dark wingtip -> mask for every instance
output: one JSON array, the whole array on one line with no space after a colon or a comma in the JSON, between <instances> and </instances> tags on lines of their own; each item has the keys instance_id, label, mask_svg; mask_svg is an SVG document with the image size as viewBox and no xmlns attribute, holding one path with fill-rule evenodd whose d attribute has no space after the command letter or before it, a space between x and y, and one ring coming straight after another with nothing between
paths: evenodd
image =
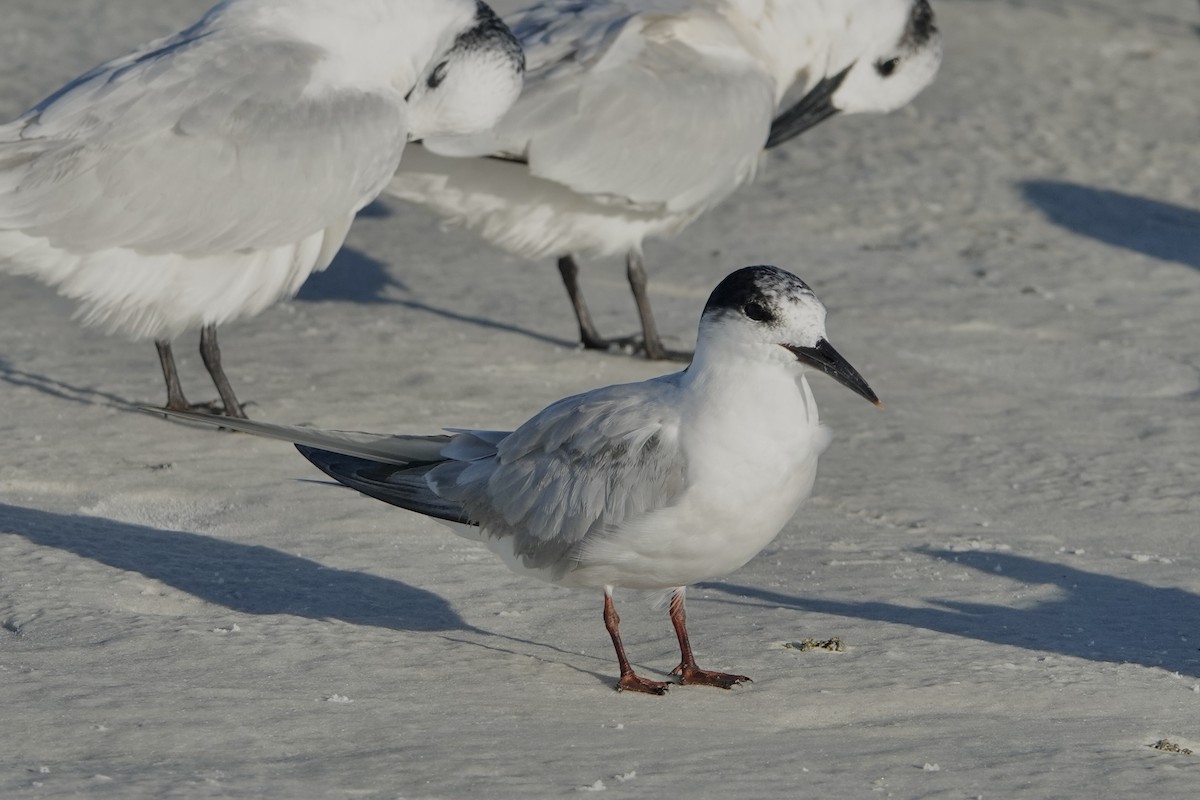
<instances>
[{"instance_id":1,"label":"dark wingtip","mask_svg":"<svg viewBox=\"0 0 1200 800\"><path fill-rule=\"evenodd\" d=\"M294 444L298 452L324 473L333 478L342 482L338 475L332 470L335 462L345 460L349 457L329 451L302 444Z\"/></svg>"}]
</instances>

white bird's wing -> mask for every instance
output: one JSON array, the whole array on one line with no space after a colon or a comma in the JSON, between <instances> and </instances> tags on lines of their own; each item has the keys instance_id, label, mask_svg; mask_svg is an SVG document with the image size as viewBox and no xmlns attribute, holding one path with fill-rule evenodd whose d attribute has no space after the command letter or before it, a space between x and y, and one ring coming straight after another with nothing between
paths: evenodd
<instances>
[{"instance_id":1,"label":"white bird's wing","mask_svg":"<svg viewBox=\"0 0 1200 800\"><path fill-rule=\"evenodd\" d=\"M431 469L426 479L438 497L461 506L468 520L481 526L486 537L511 539L512 553L527 569L548 569L557 577L569 570L590 536L618 527L640 515L675 503L686 486L686 462L677 440L679 413L668 401L675 385L669 379L615 386L560 400L495 444L493 456L449 461ZM460 434L442 454L453 455L461 440L471 437L476 450L487 435Z\"/></svg>"},{"instance_id":2,"label":"white bird's wing","mask_svg":"<svg viewBox=\"0 0 1200 800\"><path fill-rule=\"evenodd\" d=\"M0 230L20 230L30 236L45 237L54 247L81 252L122 246L146 254L172 253L200 256L287 245L344 220L378 193L396 168L406 138L405 105L399 91L324 87L305 91L326 54L321 48L293 41L263 40L225 31L205 31L203 24L87 73L0 131Z\"/></svg>"},{"instance_id":3,"label":"white bird's wing","mask_svg":"<svg viewBox=\"0 0 1200 800\"><path fill-rule=\"evenodd\" d=\"M526 51L527 70L524 93L494 131L479 136L425 143L434 152L447 155L498 155L527 160L530 174L565 185L574 191L646 207L677 211L717 201L751 174L768 135L774 111L774 83L765 70L744 47L723 18L701 7L688 7L666 0L649 11L644 3L611 2L586 4L569 2L542 4L509 20Z\"/></svg>"}]
</instances>

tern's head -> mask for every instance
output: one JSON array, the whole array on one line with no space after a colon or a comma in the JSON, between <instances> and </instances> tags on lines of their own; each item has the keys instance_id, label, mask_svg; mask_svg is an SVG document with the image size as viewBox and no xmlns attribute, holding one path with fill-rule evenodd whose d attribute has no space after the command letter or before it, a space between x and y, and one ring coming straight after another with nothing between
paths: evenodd
<instances>
[{"instance_id":1,"label":"tern's head","mask_svg":"<svg viewBox=\"0 0 1200 800\"><path fill-rule=\"evenodd\" d=\"M819 370L876 405L880 402L864 379L827 341L825 329L826 309L807 284L795 275L773 266L749 266L730 273L711 293L702 315L697 346L697 357L709 350L721 351L718 357L746 359L777 364L796 371Z\"/></svg>"},{"instance_id":2,"label":"tern's head","mask_svg":"<svg viewBox=\"0 0 1200 800\"><path fill-rule=\"evenodd\" d=\"M906 105L934 80L942 59L941 36L934 23L934 14L927 0L860 0L845 4L845 14L831 32L832 41L826 71L799 101L779 115L773 124L768 146L776 146L837 113L887 113Z\"/></svg>"},{"instance_id":3,"label":"tern's head","mask_svg":"<svg viewBox=\"0 0 1200 800\"><path fill-rule=\"evenodd\" d=\"M524 55L519 43L508 28L487 5L479 1L475 14L450 40L448 46L434 55L406 98L410 112L410 139L476 133L493 127L515 101L522 87L524 68Z\"/></svg>"},{"instance_id":4,"label":"tern's head","mask_svg":"<svg viewBox=\"0 0 1200 800\"><path fill-rule=\"evenodd\" d=\"M926 0L888 0L868 6L865 12L849 18L848 25L862 28L861 36L849 37L861 43L861 48L837 90L831 96L832 104L842 113L886 113L904 106L932 82L940 66L942 55L941 36L934 23L934 14Z\"/></svg>"}]
</instances>

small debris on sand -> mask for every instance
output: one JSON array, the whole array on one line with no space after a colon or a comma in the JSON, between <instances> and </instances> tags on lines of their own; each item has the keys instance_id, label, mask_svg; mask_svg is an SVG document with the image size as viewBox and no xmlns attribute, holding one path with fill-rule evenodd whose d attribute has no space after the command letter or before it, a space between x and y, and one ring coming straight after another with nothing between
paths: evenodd
<instances>
[{"instance_id":1,"label":"small debris on sand","mask_svg":"<svg viewBox=\"0 0 1200 800\"><path fill-rule=\"evenodd\" d=\"M1161 751L1186 755L1193 755L1193 751L1174 743L1169 740L1164 738L1148 746L1154 749Z\"/></svg>"},{"instance_id":2,"label":"small debris on sand","mask_svg":"<svg viewBox=\"0 0 1200 800\"><path fill-rule=\"evenodd\" d=\"M822 650L833 652L845 652L847 648L840 637L833 637L826 640L818 640L811 638L806 638L799 642L788 642L784 644L784 648L797 649L801 651Z\"/></svg>"}]
</instances>

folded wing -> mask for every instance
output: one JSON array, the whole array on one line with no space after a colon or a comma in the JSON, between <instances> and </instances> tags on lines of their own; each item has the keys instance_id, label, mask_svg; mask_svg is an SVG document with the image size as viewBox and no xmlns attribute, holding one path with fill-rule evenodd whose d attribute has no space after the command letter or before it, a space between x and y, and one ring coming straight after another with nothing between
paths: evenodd
<instances>
[{"instance_id":1,"label":"folded wing","mask_svg":"<svg viewBox=\"0 0 1200 800\"><path fill-rule=\"evenodd\" d=\"M470 461L449 461L431 469L427 480L438 496L461 505L467 518L480 525L487 536L509 540L512 554L530 569L551 569L556 576L570 570L589 537L677 501L686 486L686 461L677 443L678 414L665 399L674 386L665 381L609 387L559 401L527 422L497 445L495 455Z\"/></svg>"}]
</instances>

